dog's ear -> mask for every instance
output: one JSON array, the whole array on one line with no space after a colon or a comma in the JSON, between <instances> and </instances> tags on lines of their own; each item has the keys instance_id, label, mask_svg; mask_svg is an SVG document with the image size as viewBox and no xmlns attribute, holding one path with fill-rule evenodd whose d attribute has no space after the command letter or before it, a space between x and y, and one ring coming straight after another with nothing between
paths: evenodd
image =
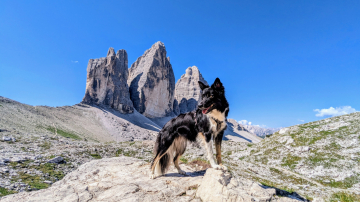
<instances>
[{"instance_id":1,"label":"dog's ear","mask_svg":"<svg viewBox=\"0 0 360 202\"><path fill-rule=\"evenodd\" d=\"M223 85L220 80L219 78L216 78L214 82L211 87L212 88L220 94L224 94L224 89Z\"/></svg>"},{"instance_id":2,"label":"dog's ear","mask_svg":"<svg viewBox=\"0 0 360 202\"><path fill-rule=\"evenodd\" d=\"M203 89L210 87L206 85L200 81L198 81L199 87L200 85L201 90L205 90Z\"/></svg>"}]
</instances>

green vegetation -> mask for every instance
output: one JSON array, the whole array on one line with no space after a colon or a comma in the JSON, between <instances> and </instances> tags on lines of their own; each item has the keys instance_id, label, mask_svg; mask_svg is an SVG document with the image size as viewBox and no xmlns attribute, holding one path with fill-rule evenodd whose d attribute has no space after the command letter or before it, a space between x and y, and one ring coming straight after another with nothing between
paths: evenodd
<instances>
[{"instance_id":1,"label":"green vegetation","mask_svg":"<svg viewBox=\"0 0 360 202\"><path fill-rule=\"evenodd\" d=\"M99 154L95 153L97 154L91 154L89 155L96 159L101 159L102 158Z\"/></svg>"},{"instance_id":2,"label":"green vegetation","mask_svg":"<svg viewBox=\"0 0 360 202\"><path fill-rule=\"evenodd\" d=\"M55 128L50 126L46 127L45 129L55 134L57 133L58 134L61 136L68 138L71 138L77 140L81 140L81 139L78 135L68 132L65 131L60 129L56 129L56 133L55 130Z\"/></svg>"},{"instance_id":3,"label":"green vegetation","mask_svg":"<svg viewBox=\"0 0 360 202\"><path fill-rule=\"evenodd\" d=\"M31 188L41 189L48 188L49 186L48 184L44 183L40 176L34 175L36 176L34 176L27 174L23 173L19 173L19 177L22 181L23 182L29 185L30 185Z\"/></svg>"},{"instance_id":4,"label":"green vegetation","mask_svg":"<svg viewBox=\"0 0 360 202\"><path fill-rule=\"evenodd\" d=\"M314 200L313 199L313 198L307 195L306 194L305 198L310 201Z\"/></svg>"},{"instance_id":5,"label":"green vegetation","mask_svg":"<svg viewBox=\"0 0 360 202\"><path fill-rule=\"evenodd\" d=\"M286 187L285 185L282 189L283 190L291 194L294 192L294 189Z\"/></svg>"},{"instance_id":6,"label":"green vegetation","mask_svg":"<svg viewBox=\"0 0 360 202\"><path fill-rule=\"evenodd\" d=\"M301 159L301 157L293 156L292 157L289 153L286 158L285 156L282 160L283 164L280 165L283 166L287 166L291 169L294 169L295 167Z\"/></svg>"},{"instance_id":7,"label":"green vegetation","mask_svg":"<svg viewBox=\"0 0 360 202\"><path fill-rule=\"evenodd\" d=\"M314 167L317 166L323 165L324 167L325 168L336 167L336 163L334 163L340 159L344 159L344 157L335 153L331 153L317 152L317 150L315 150L311 152L315 155L310 156L306 161L306 163ZM333 150L328 150L331 151Z\"/></svg>"},{"instance_id":8,"label":"green vegetation","mask_svg":"<svg viewBox=\"0 0 360 202\"><path fill-rule=\"evenodd\" d=\"M268 163L268 157L264 156L260 157L262 156L257 156L259 157L255 157L255 161L260 162L265 165Z\"/></svg>"},{"instance_id":9,"label":"green vegetation","mask_svg":"<svg viewBox=\"0 0 360 202\"><path fill-rule=\"evenodd\" d=\"M342 181L336 181L332 179L330 179L330 182L325 182L321 181L322 184L326 186L329 186L335 188L339 188L346 189L350 188L355 184L359 183L360 181L360 177L355 175L347 178L346 178Z\"/></svg>"},{"instance_id":10,"label":"green vegetation","mask_svg":"<svg viewBox=\"0 0 360 202\"><path fill-rule=\"evenodd\" d=\"M332 195L330 198L329 202L356 202L360 201L360 196L358 195L357 195L350 193L342 192L338 192L333 194Z\"/></svg>"},{"instance_id":11,"label":"green vegetation","mask_svg":"<svg viewBox=\"0 0 360 202\"><path fill-rule=\"evenodd\" d=\"M43 144L39 144L38 146L43 148L43 149L47 150L51 148L51 143L47 141L46 140Z\"/></svg>"},{"instance_id":12,"label":"green vegetation","mask_svg":"<svg viewBox=\"0 0 360 202\"><path fill-rule=\"evenodd\" d=\"M275 168L270 167L270 171L274 172L278 174L282 174L283 173L279 170Z\"/></svg>"},{"instance_id":13,"label":"green vegetation","mask_svg":"<svg viewBox=\"0 0 360 202\"><path fill-rule=\"evenodd\" d=\"M277 185L271 181L265 179L261 179L260 182L262 185L269 187L274 187Z\"/></svg>"},{"instance_id":14,"label":"green vegetation","mask_svg":"<svg viewBox=\"0 0 360 202\"><path fill-rule=\"evenodd\" d=\"M338 144L334 142L332 142L332 143L326 146L325 145L325 150L334 151L340 150L341 148L342 147Z\"/></svg>"},{"instance_id":15,"label":"green vegetation","mask_svg":"<svg viewBox=\"0 0 360 202\"><path fill-rule=\"evenodd\" d=\"M187 159L183 157L182 158L181 156L180 161L186 164L188 163L188 159Z\"/></svg>"},{"instance_id":16,"label":"green vegetation","mask_svg":"<svg viewBox=\"0 0 360 202\"><path fill-rule=\"evenodd\" d=\"M6 188L0 187L0 197L12 194L17 193L15 191L4 189Z\"/></svg>"},{"instance_id":17,"label":"green vegetation","mask_svg":"<svg viewBox=\"0 0 360 202\"><path fill-rule=\"evenodd\" d=\"M312 125L308 126L308 128L314 129L320 126L321 125Z\"/></svg>"},{"instance_id":18,"label":"green vegetation","mask_svg":"<svg viewBox=\"0 0 360 202\"><path fill-rule=\"evenodd\" d=\"M48 163L42 164L38 165L40 166L30 165L31 161L26 161L22 163L11 162L11 166L20 166L24 168L27 167L31 169L35 169L40 171L44 173L44 174L48 173L48 177L45 179L38 175L32 175L21 172L19 172L19 176L12 181L18 181L20 178L22 182L23 182L27 184L32 188L39 189L43 189L49 187L49 185L43 182L43 181L47 179L48 180L54 181L54 178L60 180L65 176L63 172L61 171L56 171L55 168L55 164L53 164Z\"/></svg>"},{"instance_id":19,"label":"green vegetation","mask_svg":"<svg viewBox=\"0 0 360 202\"><path fill-rule=\"evenodd\" d=\"M125 151L122 149L118 149L116 152L116 156L119 157L117 156L123 155L129 157L135 157L136 153L135 151L131 151L127 150L129 151Z\"/></svg>"},{"instance_id":20,"label":"green vegetation","mask_svg":"<svg viewBox=\"0 0 360 202\"><path fill-rule=\"evenodd\" d=\"M48 173L49 175L50 176L55 177L60 180L61 179L65 176L63 172L61 171L55 171L55 164L49 163L44 163L46 164L42 164L37 167L34 168L41 171L44 173Z\"/></svg>"},{"instance_id":21,"label":"green vegetation","mask_svg":"<svg viewBox=\"0 0 360 202\"><path fill-rule=\"evenodd\" d=\"M240 157L239 160L244 160L246 156L242 156L244 157Z\"/></svg>"}]
</instances>

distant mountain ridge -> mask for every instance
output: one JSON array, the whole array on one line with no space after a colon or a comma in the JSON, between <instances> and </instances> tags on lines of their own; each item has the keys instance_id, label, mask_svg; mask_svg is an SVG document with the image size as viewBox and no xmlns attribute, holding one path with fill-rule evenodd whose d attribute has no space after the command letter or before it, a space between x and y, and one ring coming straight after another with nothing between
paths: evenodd
<instances>
[{"instance_id":1,"label":"distant mountain ridge","mask_svg":"<svg viewBox=\"0 0 360 202\"><path fill-rule=\"evenodd\" d=\"M267 135L270 135L280 130L282 128L265 128L255 125L249 125L239 124L241 125L248 131L251 133L252 133L258 136L263 138Z\"/></svg>"}]
</instances>

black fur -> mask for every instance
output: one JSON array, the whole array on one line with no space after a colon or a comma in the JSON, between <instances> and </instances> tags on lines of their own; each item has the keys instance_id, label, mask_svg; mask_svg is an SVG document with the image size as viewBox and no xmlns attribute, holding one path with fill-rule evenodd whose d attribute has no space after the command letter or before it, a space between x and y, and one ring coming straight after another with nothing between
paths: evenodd
<instances>
[{"instance_id":1,"label":"black fur","mask_svg":"<svg viewBox=\"0 0 360 202\"><path fill-rule=\"evenodd\" d=\"M210 129L210 122L208 116L205 115L215 109L221 112L225 112L225 117L227 117L229 110L229 105L225 97L225 90L219 78L217 78L211 86L206 85L199 81L199 85L202 91L202 98L198 105L197 110L183 114L181 114L175 118L171 119L162 129L158 134L154 148L154 152L155 156L150 167L154 168L155 158L163 156L160 159L160 164L162 173L165 173L166 168L169 166L169 156L166 152L176 139L177 138L184 138L189 141L193 142L196 141L197 137L200 132L204 134L206 142L210 141L213 135ZM185 152L185 148L175 152L174 161ZM214 139L221 142L224 130L223 128Z\"/></svg>"}]
</instances>

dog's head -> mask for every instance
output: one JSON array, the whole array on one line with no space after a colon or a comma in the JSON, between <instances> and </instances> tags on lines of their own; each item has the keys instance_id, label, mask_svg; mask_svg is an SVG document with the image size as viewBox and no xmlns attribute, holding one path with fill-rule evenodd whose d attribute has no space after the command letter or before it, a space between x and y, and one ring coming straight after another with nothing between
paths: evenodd
<instances>
[{"instance_id":1,"label":"dog's head","mask_svg":"<svg viewBox=\"0 0 360 202\"><path fill-rule=\"evenodd\" d=\"M201 111L202 110L203 115L208 113L214 109L218 109L219 111L224 112L229 105L225 97L225 90L219 78L216 78L214 82L211 86L206 85L200 81L198 82L200 87L202 91L202 100L199 102L198 107Z\"/></svg>"}]
</instances>

